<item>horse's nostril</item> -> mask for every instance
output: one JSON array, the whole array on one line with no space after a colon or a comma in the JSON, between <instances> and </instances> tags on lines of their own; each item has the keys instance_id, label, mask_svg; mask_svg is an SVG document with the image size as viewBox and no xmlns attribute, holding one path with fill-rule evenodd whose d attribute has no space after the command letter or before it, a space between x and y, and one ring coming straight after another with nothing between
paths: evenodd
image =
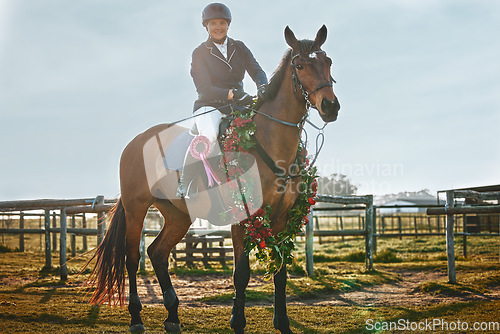
<instances>
[{"instance_id":1,"label":"horse's nostril","mask_svg":"<svg viewBox=\"0 0 500 334\"><path fill-rule=\"evenodd\" d=\"M325 97L322 101L321 106L323 111L325 112L329 112L332 107L334 106L335 102L327 99Z\"/></svg>"},{"instance_id":2,"label":"horse's nostril","mask_svg":"<svg viewBox=\"0 0 500 334\"><path fill-rule=\"evenodd\" d=\"M338 111L340 108L340 104L339 104L337 99L331 100L324 98L321 103L321 116L324 121L329 122L334 121L336 120L338 115Z\"/></svg>"}]
</instances>

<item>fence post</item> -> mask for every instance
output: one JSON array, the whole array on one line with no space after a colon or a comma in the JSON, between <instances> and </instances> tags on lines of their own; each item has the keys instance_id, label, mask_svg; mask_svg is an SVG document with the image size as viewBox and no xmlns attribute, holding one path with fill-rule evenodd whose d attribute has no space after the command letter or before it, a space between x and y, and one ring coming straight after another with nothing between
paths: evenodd
<instances>
[{"instance_id":1,"label":"fence post","mask_svg":"<svg viewBox=\"0 0 500 334\"><path fill-rule=\"evenodd\" d=\"M343 218L340 214L339 218L340 222L340 230L343 231L344 229ZM344 235L341 236L342 242L346 241L345 240L345 239Z\"/></svg>"},{"instance_id":2,"label":"fence post","mask_svg":"<svg viewBox=\"0 0 500 334\"><path fill-rule=\"evenodd\" d=\"M20 233L19 238L19 250L20 252L24 252L25 250L25 245L24 241L25 241L23 233ZM20 229L24 229L24 212L20 212L19 221L19 227Z\"/></svg>"},{"instance_id":3,"label":"fence post","mask_svg":"<svg viewBox=\"0 0 500 334\"><path fill-rule=\"evenodd\" d=\"M67 280L67 275L68 275L66 263L66 247L67 229L66 208L62 208L60 212L60 272L61 280Z\"/></svg>"},{"instance_id":4,"label":"fence post","mask_svg":"<svg viewBox=\"0 0 500 334\"><path fill-rule=\"evenodd\" d=\"M39 237L39 248L41 252L44 249L42 245L42 234L40 234ZM42 230L42 217L40 214L39 221L39 229Z\"/></svg>"},{"instance_id":5,"label":"fence post","mask_svg":"<svg viewBox=\"0 0 500 334\"><path fill-rule=\"evenodd\" d=\"M106 227L105 222L105 216L104 212L99 212L97 216L97 227L98 231L97 240L97 244L100 245L100 244L104 238L105 231ZM104 204L104 196L100 195L96 197L96 205L100 205Z\"/></svg>"},{"instance_id":6,"label":"fence post","mask_svg":"<svg viewBox=\"0 0 500 334\"><path fill-rule=\"evenodd\" d=\"M45 210L44 224L45 230L45 268L49 269L52 267L51 254L51 248L50 227L51 218L50 214L50 210Z\"/></svg>"},{"instance_id":7,"label":"fence post","mask_svg":"<svg viewBox=\"0 0 500 334\"><path fill-rule=\"evenodd\" d=\"M314 230L313 214L313 210L311 206L311 210L309 214L309 221L306 225L306 229L305 234L306 238L305 242L306 264L306 270L307 274L311 277L314 276L313 253Z\"/></svg>"},{"instance_id":8,"label":"fence post","mask_svg":"<svg viewBox=\"0 0 500 334\"><path fill-rule=\"evenodd\" d=\"M71 235L71 251L72 257L75 257L76 255L76 235L77 234L73 233ZM76 228L76 217L74 213L72 216L71 226L73 229Z\"/></svg>"},{"instance_id":9,"label":"fence post","mask_svg":"<svg viewBox=\"0 0 500 334\"><path fill-rule=\"evenodd\" d=\"M313 217L315 221L316 229L317 230L319 231L320 229L319 221L319 217ZM321 236L318 236L319 243L320 245L322 244L322 240Z\"/></svg>"},{"instance_id":10,"label":"fence post","mask_svg":"<svg viewBox=\"0 0 500 334\"><path fill-rule=\"evenodd\" d=\"M372 230L373 239L372 244L373 242L373 255L377 253L377 235L376 237L377 231L377 211L375 207L373 207L373 213L372 217L373 221L373 232Z\"/></svg>"},{"instance_id":11,"label":"fence post","mask_svg":"<svg viewBox=\"0 0 500 334\"><path fill-rule=\"evenodd\" d=\"M456 272L455 263L454 240L454 214L447 214L446 223L446 243L448 266L448 271L449 283L456 284ZM446 209L452 209L454 206L454 193L452 189L446 192L447 198Z\"/></svg>"},{"instance_id":12,"label":"fence post","mask_svg":"<svg viewBox=\"0 0 500 334\"><path fill-rule=\"evenodd\" d=\"M398 226L399 232L400 236L399 234L399 239L402 240L402 223L401 216L396 217L398 218Z\"/></svg>"},{"instance_id":13,"label":"fence post","mask_svg":"<svg viewBox=\"0 0 500 334\"><path fill-rule=\"evenodd\" d=\"M54 232L52 234L52 248L54 251L57 250L57 234L58 233ZM57 227L57 217L56 212L53 212L52 219L52 227L55 228Z\"/></svg>"},{"instance_id":14,"label":"fence post","mask_svg":"<svg viewBox=\"0 0 500 334\"><path fill-rule=\"evenodd\" d=\"M83 245L82 248L83 252L86 252L88 250L87 241L87 237L85 234L82 238ZM86 214L84 212L82 215L82 228L85 229L87 228L86 218Z\"/></svg>"},{"instance_id":15,"label":"fence post","mask_svg":"<svg viewBox=\"0 0 500 334\"><path fill-rule=\"evenodd\" d=\"M463 216L463 251L463 255L466 259L467 255L467 234L466 236L467 230L467 216L465 213Z\"/></svg>"},{"instance_id":16,"label":"fence post","mask_svg":"<svg viewBox=\"0 0 500 334\"><path fill-rule=\"evenodd\" d=\"M365 224L365 228L366 232L365 241L366 265L367 270L373 270L373 215L374 211L373 204L373 196L369 195L366 205Z\"/></svg>"}]
</instances>

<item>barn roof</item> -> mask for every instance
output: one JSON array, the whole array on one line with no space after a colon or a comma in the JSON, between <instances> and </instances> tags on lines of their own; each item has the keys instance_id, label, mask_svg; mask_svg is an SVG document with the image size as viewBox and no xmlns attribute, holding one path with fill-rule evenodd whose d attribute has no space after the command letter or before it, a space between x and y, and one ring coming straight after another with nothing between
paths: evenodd
<instances>
[{"instance_id":1,"label":"barn roof","mask_svg":"<svg viewBox=\"0 0 500 334\"><path fill-rule=\"evenodd\" d=\"M410 203L413 205L433 205L437 204L437 197L434 196L425 191L421 191L419 192L407 192L396 194L387 195L377 199L377 205L389 205L393 204L397 202L405 202Z\"/></svg>"},{"instance_id":2,"label":"barn roof","mask_svg":"<svg viewBox=\"0 0 500 334\"><path fill-rule=\"evenodd\" d=\"M500 191L500 184L496 185L492 185L475 187L461 188L453 189L449 189L452 190L470 190L480 192L496 192ZM444 192L447 190L442 190L438 192Z\"/></svg>"}]
</instances>

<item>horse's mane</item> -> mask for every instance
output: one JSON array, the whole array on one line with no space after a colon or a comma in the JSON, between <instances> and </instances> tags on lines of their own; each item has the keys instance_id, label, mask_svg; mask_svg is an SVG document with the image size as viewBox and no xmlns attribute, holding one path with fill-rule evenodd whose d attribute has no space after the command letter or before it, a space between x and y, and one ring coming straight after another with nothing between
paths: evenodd
<instances>
[{"instance_id":1,"label":"horse's mane","mask_svg":"<svg viewBox=\"0 0 500 334\"><path fill-rule=\"evenodd\" d=\"M285 53L279 64L277 68L273 73L269 81L263 101L259 101L259 108L263 102L273 100L276 96L283 82L287 68L291 65L290 64L292 54L292 50L290 47ZM299 40L296 50L297 49L300 55L305 55L311 53L314 41L310 40Z\"/></svg>"}]
</instances>

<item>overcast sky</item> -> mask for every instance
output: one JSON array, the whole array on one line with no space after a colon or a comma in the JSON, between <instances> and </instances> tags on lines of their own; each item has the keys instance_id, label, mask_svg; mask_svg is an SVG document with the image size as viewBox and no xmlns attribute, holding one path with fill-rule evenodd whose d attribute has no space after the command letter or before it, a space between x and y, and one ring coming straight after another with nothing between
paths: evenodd
<instances>
[{"instance_id":1,"label":"overcast sky","mask_svg":"<svg viewBox=\"0 0 500 334\"><path fill-rule=\"evenodd\" d=\"M407 0L299 1L226 1L233 14L229 35L246 43L269 77L277 66L287 47L282 33L288 24L299 38L313 38L323 23L328 26L328 38L323 48L334 61L333 74L337 82L334 88L342 106L338 120L325 128L326 142L317 163L323 176L340 172L348 175L359 188L359 193L381 194L424 189L436 190L500 183L500 38L500 0ZM201 11L208 1L132 0L67 1L61 0L0 0L0 200L92 197L101 194L111 198L119 195L118 163L122 150L135 135L158 123L171 122L190 115L196 92L189 73L192 50L207 38L206 32L201 25ZM245 80L247 92L255 93L253 82Z\"/></svg>"}]
</instances>

